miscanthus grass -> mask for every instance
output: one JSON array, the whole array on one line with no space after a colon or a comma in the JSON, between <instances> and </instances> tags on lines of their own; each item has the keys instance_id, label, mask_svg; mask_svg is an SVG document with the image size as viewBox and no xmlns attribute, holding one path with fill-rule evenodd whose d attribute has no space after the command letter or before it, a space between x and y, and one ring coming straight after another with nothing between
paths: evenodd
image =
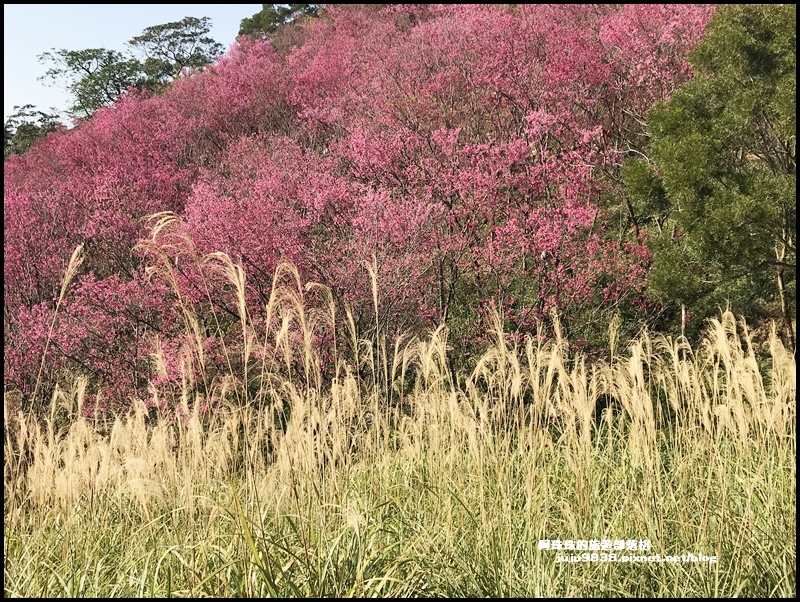
<instances>
[{"instance_id":1,"label":"miscanthus grass","mask_svg":"<svg viewBox=\"0 0 800 602\"><path fill-rule=\"evenodd\" d=\"M245 374L237 382L256 379L269 394L254 401L231 386L225 406L211 414L200 414L193 391L183 392L184 413L153 419L142 410L110 421L84 415L87 384L80 376L53 392L49 415L43 421L13 409L8 393L4 401L4 592L6 596L790 596L796 595L796 363L773 332L768 356L756 357L745 324L726 311L710 323L704 340L692 350L685 340L643 333L623 349L617 348L612 324L610 361L590 363L568 352L564 341L511 343L497 327L492 344L468 374L452 372L447 365L447 332L441 328L423 340L403 340L390 350L377 338L360 338L351 319L351 358L336 350L339 369L330 383L314 375L319 362L300 296L283 292L270 301L280 329L260 334L252 329L243 303L241 313ZM250 357L253 348L269 339L280 350L294 327L303 378L292 378ZM605 545L635 542L637 550L554 550L554 541ZM244 275L226 257L206 257L241 291ZM679 562L621 562L622 556L686 556ZM596 562L558 562L558 555L599 554ZM616 553L618 562L601 562L600 554ZM192 315L184 313L190 333Z\"/></svg>"}]
</instances>

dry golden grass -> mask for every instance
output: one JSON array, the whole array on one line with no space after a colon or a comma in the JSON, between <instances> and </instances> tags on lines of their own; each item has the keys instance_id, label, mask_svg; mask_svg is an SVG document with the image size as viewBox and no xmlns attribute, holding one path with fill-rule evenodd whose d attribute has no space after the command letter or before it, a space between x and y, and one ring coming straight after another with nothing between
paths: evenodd
<instances>
[{"instance_id":1,"label":"dry golden grass","mask_svg":"<svg viewBox=\"0 0 800 602\"><path fill-rule=\"evenodd\" d=\"M612 323L610 361L591 363L567 352L565 341L510 343L496 322L493 342L468 375L449 372L447 330L441 327L424 339L402 340L388 347L377 323L369 338L361 338L350 314L346 331L334 337L335 377L324 380L313 333L336 323L334 302L314 313L305 309L304 292L325 290L317 284L304 287L292 266L280 266L267 310L266 330L258 333L244 302L244 272L223 254L201 259L238 291L242 343L238 348L243 373L222 375L207 387L223 397L223 408L209 416L198 413L203 401L188 382L178 403L184 411L150 421L142 409L109 422L83 416L87 381L77 376L68 388L55 389L45 428L30 415L4 407L4 503L5 591L7 595L582 595L795 595L796 363L773 331L769 358L756 358L745 324L727 311L710 323L705 339L693 350L686 341L645 332L620 351ZM717 556L716 564L556 564L555 553L537 549L539 539L648 539L661 555L689 552ZM182 306L187 332L199 336L192 307ZM188 361L204 366L199 339ZM609 411L596 415L597 402L614 400ZM380 300L374 267L371 271L376 311ZM246 384L255 380L261 393L253 399ZM159 268L169 278L168 261Z\"/></svg>"}]
</instances>

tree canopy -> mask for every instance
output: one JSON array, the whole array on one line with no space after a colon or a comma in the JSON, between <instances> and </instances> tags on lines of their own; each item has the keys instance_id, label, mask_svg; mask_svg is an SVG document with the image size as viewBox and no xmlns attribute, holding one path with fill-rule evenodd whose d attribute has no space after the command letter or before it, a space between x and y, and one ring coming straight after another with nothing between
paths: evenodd
<instances>
[{"instance_id":1,"label":"tree canopy","mask_svg":"<svg viewBox=\"0 0 800 602\"><path fill-rule=\"evenodd\" d=\"M31 104L20 107L15 105L15 113L8 118L4 124L4 161L12 155L22 155L37 141L43 138L49 133L57 130L60 126L59 116L55 113L48 113L38 110Z\"/></svg>"},{"instance_id":2,"label":"tree canopy","mask_svg":"<svg viewBox=\"0 0 800 602\"><path fill-rule=\"evenodd\" d=\"M52 65L41 79L52 84L63 84L74 98L70 113L77 117L91 117L99 108L112 103L129 88L158 91L188 68L201 68L211 63L223 53L223 46L208 36L212 24L209 18L186 17L180 21L148 27L138 36L131 39L128 43L132 50L140 53L144 59L137 58L133 52L124 53L102 48L95 48L80 50L54 49L39 56L40 62Z\"/></svg>"},{"instance_id":3,"label":"tree canopy","mask_svg":"<svg viewBox=\"0 0 800 602\"><path fill-rule=\"evenodd\" d=\"M178 77L184 69L197 69L205 67L224 53L224 47L208 35L211 29L211 20L207 17L198 18L186 17L180 21L145 28L142 34L133 38L128 42L131 47L141 52L145 57L142 68L148 79L148 87L161 85Z\"/></svg>"},{"instance_id":4,"label":"tree canopy","mask_svg":"<svg viewBox=\"0 0 800 602\"><path fill-rule=\"evenodd\" d=\"M322 4L262 4L262 10L252 16L241 20L239 35L265 35L274 33L280 26L291 22L300 17L317 17L321 8Z\"/></svg>"},{"instance_id":5,"label":"tree canopy","mask_svg":"<svg viewBox=\"0 0 800 602\"><path fill-rule=\"evenodd\" d=\"M141 88L146 80L141 63L136 59L117 51L100 48L91 48L82 50L53 49L39 56L39 61L52 65L40 79L54 83L63 83L74 98L70 111L73 116L89 117L99 108L110 104L130 87Z\"/></svg>"},{"instance_id":6,"label":"tree canopy","mask_svg":"<svg viewBox=\"0 0 800 602\"><path fill-rule=\"evenodd\" d=\"M794 346L794 318L796 301L796 5L743 5L719 8L703 41L689 56L696 74L666 102L655 105L646 118L650 137L649 162L639 159L626 166L627 195L636 202L644 215L659 222L653 240L654 258L648 288L659 300L689 305L700 319L709 316L730 301L737 313L777 317L783 322L786 339Z\"/></svg>"}]
</instances>

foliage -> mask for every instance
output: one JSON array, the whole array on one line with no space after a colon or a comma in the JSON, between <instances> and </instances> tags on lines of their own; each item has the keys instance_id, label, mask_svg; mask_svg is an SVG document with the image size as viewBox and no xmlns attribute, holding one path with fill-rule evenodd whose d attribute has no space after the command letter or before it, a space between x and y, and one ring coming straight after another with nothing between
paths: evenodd
<instances>
[{"instance_id":1,"label":"foliage","mask_svg":"<svg viewBox=\"0 0 800 602\"><path fill-rule=\"evenodd\" d=\"M301 17L318 17L322 4L262 4L262 10L250 17L243 19L240 26L239 35L258 35L273 34L281 26L292 22Z\"/></svg>"},{"instance_id":2,"label":"foliage","mask_svg":"<svg viewBox=\"0 0 800 602\"><path fill-rule=\"evenodd\" d=\"M131 39L129 44L143 53L146 58L141 66L148 79L147 87L156 89L175 79L186 69L201 69L212 63L223 54L223 46L207 35L211 29L211 22L209 18L184 17L181 21L152 26L145 29L142 34Z\"/></svg>"},{"instance_id":3,"label":"foliage","mask_svg":"<svg viewBox=\"0 0 800 602\"><path fill-rule=\"evenodd\" d=\"M110 104L130 87L139 88L145 84L140 62L117 51L100 48L78 50L54 49L39 56L40 62L48 63L52 65L40 79L53 82L65 82L67 91L75 98L70 111L74 116L89 117L99 108Z\"/></svg>"},{"instance_id":4,"label":"foliage","mask_svg":"<svg viewBox=\"0 0 800 602\"><path fill-rule=\"evenodd\" d=\"M60 124L58 115L37 110L31 104L20 107L15 105L15 113L8 118L4 125L4 161L8 159L10 155L22 155L37 141L43 138L49 133L57 130Z\"/></svg>"},{"instance_id":5,"label":"foliage","mask_svg":"<svg viewBox=\"0 0 800 602\"><path fill-rule=\"evenodd\" d=\"M39 61L52 65L41 79L53 83L65 83L67 90L75 97L71 109L72 115L86 118L90 117L100 108L109 105L130 88L160 91L168 83L176 78L186 69L200 69L211 63L223 53L223 47L207 35L210 30L210 18L185 17L183 20L149 27L128 42L131 47L141 52L145 57L143 61L131 54L100 48L80 50L54 49L39 56Z\"/></svg>"},{"instance_id":6,"label":"foliage","mask_svg":"<svg viewBox=\"0 0 800 602\"><path fill-rule=\"evenodd\" d=\"M651 164L639 159L627 168L627 193L639 204L638 212L658 222L658 231L653 232L654 261L649 288L658 299L691 307L696 326L728 301L736 311L751 316L777 318L783 322L787 344L794 348L794 318L796 303L796 7L792 5L746 5L718 9L705 39L690 56L696 75L676 92L668 102L656 106L648 115Z\"/></svg>"}]
</instances>

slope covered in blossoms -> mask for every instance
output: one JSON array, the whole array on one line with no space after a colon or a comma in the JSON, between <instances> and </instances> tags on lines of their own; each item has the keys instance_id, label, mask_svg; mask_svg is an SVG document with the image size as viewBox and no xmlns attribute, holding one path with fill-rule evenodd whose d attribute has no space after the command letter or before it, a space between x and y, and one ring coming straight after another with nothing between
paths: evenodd
<instances>
[{"instance_id":1,"label":"slope covered in blossoms","mask_svg":"<svg viewBox=\"0 0 800 602\"><path fill-rule=\"evenodd\" d=\"M647 241L622 199L619 171L622 161L644 148L644 113L691 77L686 55L700 39L714 9L706 5L355 5L332 7L304 28L295 45L278 53L268 41L238 40L215 66L178 79L162 94L130 93L72 129L53 133L23 156L11 158L4 166L4 385L32 394L44 353L49 387L62 369L79 370L117 407L185 379L179 367L187 336L177 301L194 304L202 322L195 330L212 366L228 362L222 348L241 317L235 297L223 286L213 286L193 258L221 250L244 268L247 277L243 295L253 321L262 319L278 263L292 261L303 279L326 285L337 308L352 308L353 324L388 336L421 333L442 323L450 327L455 354L464 356L480 338L484 317L491 308L501 312L511 337L525 335L557 313L571 343L590 348L616 312L635 325L650 320L657 309L643 295L650 257ZM164 212L179 215L182 235L136 246L150 235L148 216ZM77 245L84 244L85 257L53 320L67 262ZM157 260L156 246L176 271L171 284L145 270ZM380 300L376 319L369 270L374 272Z\"/></svg>"}]
</instances>

